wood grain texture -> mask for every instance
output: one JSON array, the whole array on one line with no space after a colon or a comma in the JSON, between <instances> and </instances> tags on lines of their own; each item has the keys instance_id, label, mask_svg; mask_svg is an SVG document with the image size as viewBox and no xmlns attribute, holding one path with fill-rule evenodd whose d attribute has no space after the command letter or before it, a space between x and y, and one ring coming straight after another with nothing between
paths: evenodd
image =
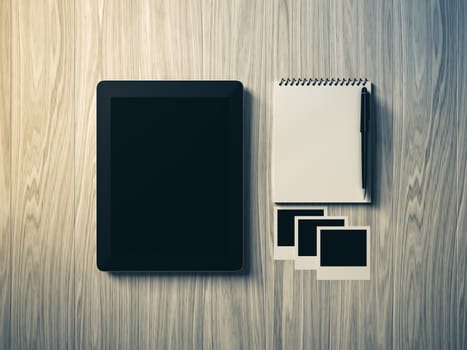
<instances>
[{"instance_id":1,"label":"wood grain texture","mask_svg":"<svg viewBox=\"0 0 467 350\"><path fill-rule=\"evenodd\" d=\"M330 348L345 349L356 349L371 348L371 338L364 337L365 322L371 309L376 307L369 304L372 290L370 283L361 281L330 281L330 327ZM331 23L330 27L331 53L331 76L341 78L367 77L367 72L363 64L364 54L362 50L363 44L363 34L371 22L363 19L362 1L350 1L342 2L337 0L331 2ZM368 211L356 206L339 206L331 206L329 211L331 214L348 216L350 225L358 225L365 222L369 225ZM373 275L372 284L376 282Z\"/></svg>"},{"instance_id":2,"label":"wood grain texture","mask_svg":"<svg viewBox=\"0 0 467 350\"><path fill-rule=\"evenodd\" d=\"M84 349L117 349L144 348L148 346L143 337L144 324L140 319L144 317L148 302L147 284L136 275L125 278L117 275L101 273L96 266L96 131L95 96L97 82L104 79L138 79L140 46L137 16L138 10L133 2L125 1L86 1L75 3L76 23L79 28L76 32L75 56L76 60L75 107L75 171L76 175L75 188L75 244L74 267L76 278L76 296L75 300L76 326L75 348Z\"/></svg>"},{"instance_id":3,"label":"wood grain texture","mask_svg":"<svg viewBox=\"0 0 467 350\"><path fill-rule=\"evenodd\" d=\"M434 118L433 123L430 127L433 163L430 177L434 183L428 194L434 207L426 211L433 211L434 221L428 221L431 237L427 257L432 269L427 276L431 281L426 303L427 307L426 316L429 321L425 326L426 333L431 335L430 348L452 348L456 346L458 318L456 317L459 282L456 254L457 247L456 232L458 217L456 208L458 196L457 185L457 174L453 174L452 168L457 162L457 92L458 88L454 83L458 75L458 60L463 58L458 52L459 43L458 20L459 0L444 1L436 0L431 3L431 21L433 46L432 59L432 113ZM438 233L446 231L444 236ZM436 186L437 182L443 186ZM442 251L442 258L438 255Z\"/></svg>"},{"instance_id":4,"label":"wood grain texture","mask_svg":"<svg viewBox=\"0 0 467 350\"><path fill-rule=\"evenodd\" d=\"M80 0L12 0L0 2L0 347L7 349L339 349L465 349L467 342L467 194L467 106L465 101L467 66L464 56L467 7L461 0L402 1L250 0ZM241 79L246 89L245 100L248 188L248 275L209 274L101 273L96 267L96 83L105 79ZM272 261L273 246L270 158L273 81L282 77L368 77L374 84L376 143L373 205L330 205L330 214L348 215L350 224L372 226L371 281L316 281L315 271L295 271L292 262Z\"/></svg>"},{"instance_id":5,"label":"wood grain texture","mask_svg":"<svg viewBox=\"0 0 467 350\"><path fill-rule=\"evenodd\" d=\"M457 285L455 259L456 242L455 238L457 214L456 189L456 173L453 168L456 163L456 99L457 19L455 2L430 2L429 6L424 2L411 2L396 2L396 26L401 28L399 44L396 48L396 84L401 84L395 97L397 103L394 130L394 154L400 165L394 168L394 177L397 181L393 211L395 223L394 282L394 339L396 348L454 348L456 340L456 301Z\"/></svg>"},{"instance_id":6,"label":"wood grain texture","mask_svg":"<svg viewBox=\"0 0 467 350\"><path fill-rule=\"evenodd\" d=\"M467 102L465 98L467 91L467 60L459 55L457 63L458 68L457 81L457 168L457 196L458 201L457 242L457 263L456 261L458 285L457 306L457 315L458 319L457 326L457 349L467 349L467 278L466 274L467 268L467 181L466 177L467 171ZM458 33L459 43L458 52L463 53L467 52L467 36L462 33L467 33L467 5L465 1L459 1L458 6Z\"/></svg>"},{"instance_id":7,"label":"wood grain texture","mask_svg":"<svg viewBox=\"0 0 467 350\"><path fill-rule=\"evenodd\" d=\"M74 331L73 302L74 293L73 258L73 202L74 198L73 183L73 107L74 61L73 57L74 17L72 2L58 1L12 1L12 99L12 242L11 349L61 349L72 348Z\"/></svg>"},{"instance_id":8,"label":"wood grain texture","mask_svg":"<svg viewBox=\"0 0 467 350\"><path fill-rule=\"evenodd\" d=\"M333 39L332 52L332 76L343 77L365 77L372 81L374 117L373 124L376 136L374 141L373 200L372 206L332 206L329 212L340 215L348 215L352 225L370 225L372 230L371 245L371 283L351 281L331 282L330 332L332 348L385 349L392 347L393 278L392 261L393 242L392 238L393 224L391 217L393 184L393 162L392 143L393 121L392 101L394 61L392 50L393 22L391 1L387 1L376 6L372 6L367 2L337 2L332 2L332 18L331 33Z\"/></svg>"},{"instance_id":9,"label":"wood grain texture","mask_svg":"<svg viewBox=\"0 0 467 350\"><path fill-rule=\"evenodd\" d=\"M328 348L330 339L329 314L330 305L329 282L325 281L316 281L316 271L295 271L293 262L281 262L275 261L274 269L274 349L321 349ZM330 63L329 59L331 50L330 25L331 9L328 1L311 2L307 1L275 1L273 12L274 29L273 36L273 73L269 80L273 81L285 77L305 77L330 76ZM272 94L268 94L268 104L272 106ZM270 227L273 227L273 219L270 215Z\"/></svg>"},{"instance_id":10,"label":"wood grain texture","mask_svg":"<svg viewBox=\"0 0 467 350\"><path fill-rule=\"evenodd\" d=\"M10 328L11 282L11 213L11 112L11 43L11 1L2 1L0 4L0 349L11 349L10 339Z\"/></svg>"}]
</instances>

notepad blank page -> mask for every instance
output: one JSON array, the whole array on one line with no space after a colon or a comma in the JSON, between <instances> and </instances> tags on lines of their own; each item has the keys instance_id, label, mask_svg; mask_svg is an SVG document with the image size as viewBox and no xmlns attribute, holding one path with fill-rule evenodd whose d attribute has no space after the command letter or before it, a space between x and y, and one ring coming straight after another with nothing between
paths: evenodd
<instances>
[{"instance_id":1,"label":"notepad blank page","mask_svg":"<svg viewBox=\"0 0 467 350\"><path fill-rule=\"evenodd\" d=\"M273 198L275 202L367 202L362 189L362 174L360 116L361 86L280 86L276 84L274 90L273 140L272 161ZM366 83L367 89L371 90L371 83Z\"/></svg>"}]
</instances>

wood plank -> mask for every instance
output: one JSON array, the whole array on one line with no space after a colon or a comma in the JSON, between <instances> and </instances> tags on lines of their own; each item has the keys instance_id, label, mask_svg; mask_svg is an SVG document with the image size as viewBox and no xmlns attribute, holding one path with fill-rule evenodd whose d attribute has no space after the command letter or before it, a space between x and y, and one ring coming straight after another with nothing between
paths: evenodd
<instances>
[{"instance_id":1,"label":"wood plank","mask_svg":"<svg viewBox=\"0 0 467 350\"><path fill-rule=\"evenodd\" d=\"M273 228L273 217L274 209L272 204L271 183L271 153L272 99L273 82L275 78L273 50L275 46L274 33L275 24L273 15L275 7L275 3L271 1L263 1L263 10L258 12L258 16L263 16L262 33L259 39L262 45L261 56L257 70L265 73L257 83L257 92L254 96L251 87L246 94L245 116L249 122L245 132L247 143L243 146L249 150L249 157L250 161L247 167L247 172L249 189L247 198L249 217L248 233L250 242L254 234L259 236L258 246L261 257L258 263L262 272L261 277L262 291L264 298L264 311L262 323L264 328L264 345L266 349L273 349L275 341L275 317L277 310L277 306L275 302L275 265L273 261L273 249L274 245ZM253 261L251 254L255 253L250 249L249 261Z\"/></svg>"},{"instance_id":2,"label":"wood plank","mask_svg":"<svg viewBox=\"0 0 467 350\"><path fill-rule=\"evenodd\" d=\"M300 313L302 305L301 291L303 287L303 282L295 272L293 261L273 261L271 256L271 262L274 266L274 298L273 302L274 316L273 349L284 349L291 348L298 349L302 348L303 318ZM275 79L299 77L303 74L296 63L301 61L293 54L300 44L300 37L297 33L297 26L296 17L299 12L300 2L286 1L274 1L273 13L274 29L273 35L272 60L273 71L271 85ZM270 228L274 226L273 216L270 216ZM268 97L272 99L272 88ZM269 117L272 118L273 108Z\"/></svg>"},{"instance_id":3,"label":"wood plank","mask_svg":"<svg viewBox=\"0 0 467 350\"><path fill-rule=\"evenodd\" d=\"M392 348L393 338L392 329L393 325L392 315L393 303L392 238L393 222L390 214L392 209L393 173L393 156L392 149L393 119L392 112L394 59L392 54L393 38L393 20L392 1L367 2L334 2L332 33L334 40L334 47L331 64L334 77L366 77L373 83L374 129L374 155L372 204L368 206L330 206L330 212L339 215L348 215L350 225L369 225L371 229L371 281L365 282L349 281L331 282L330 328L331 332L331 348L360 348L383 349Z\"/></svg>"},{"instance_id":4,"label":"wood plank","mask_svg":"<svg viewBox=\"0 0 467 350\"><path fill-rule=\"evenodd\" d=\"M11 217L10 213L11 209L11 109L10 101L11 95L11 1L2 1L0 4L0 348L5 349L11 348L10 328L11 278Z\"/></svg>"},{"instance_id":5,"label":"wood plank","mask_svg":"<svg viewBox=\"0 0 467 350\"><path fill-rule=\"evenodd\" d=\"M457 230L457 277L458 283L457 288L458 292L457 301L457 349L467 349L467 279L466 275L467 267L467 181L466 177L467 171L467 102L465 98L467 91L467 62L463 53L467 52L467 35L458 34L458 52L457 97L457 172L458 215ZM467 33L467 5L465 1L458 1L458 33Z\"/></svg>"},{"instance_id":6,"label":"wood plank","mask_svg":"<svg viewBox=\"0 0 467 350\"><path fill-rule=\"evenodd\" d=\"M427 302L429 306L426 315L428 321L425 327L426 333L431 335L431 348L448 348L456 346L458 319L457 315L458 275L458 266L456 266L456 253L458 246L456 238L456 229L458 218L456 209L457 205L457 174L451 170L457 165L457 89L455 82L458 75L458 61L463 55L459 55L458 8L459 0L432 0L431 4L432 12L430 25L432 29L433 46L432 59L432 93L430 97L432 105L432 112L437 123L431 131L434 141L432 147L438 150L432 153L442 167L440 172L437 165L433 164L433 171L436 175L436 181L443 184L443 187L434 189L434 194L429 196L437 202L435 212L439 217L439 222L434 221L435 227L433 234L436 238L427 250L432 270L427 274L434 282ZM438 233L447 231L444 237ZM438 300L433 304L432 299ZM439 259L440 252L443 258Z\"/></svg>"},{"instance_id":7,"label":"wood plank","mask_svg":"<svg viewBox=\"0 0 467 350\"><path fill-rule=\"evenodd\" d=\"M387 137L391 137L391 121L381 104L391 102L391 90L389 89L382 95L374 94L373 100L377 114L376 130L377 134L375 141L377 161L373 178L375 185L385 177L387 187L379 194L376 190L372 205L332 205L329 210L330 214L348 216L350 225L369 225L372 231L371 248L371 281L330 281L330 347L346 349L385 348L391 345L392 334L388 330L387 322L391 322L390 313L392 302L387 290L391 282L390 269L387 264L389 259L387 254L383 254L383 260L374 259L381 250L387 251L391 247L384 235L389 228L388 216L381 215L382 210L387 210L387 205L381 207L377 196L387 194L391 189L392 159L390 149L381 137L381 132L377 127L384 127ZM385 52L384 58L378 50L385 50L391 43L391 8L385 2L374 2L352 1L346 2L335 1L330 3L332 15L330 28L332 41L331 58L331 76L337 78L368 78L374 83L375 89L390 87L390 78L383 68L390 69L392 62L392 57ZM384 316L385 323L381 325L376 322ZM380 295L386 295L383 300Z\"/></svg>"},{"instance_id":8,"label":"wood plank","mask_svg":"<svg viewBox=\"0 0 467 350\"><path fill-rule=\"evenodd\" d=\"M113 339L118 338L118 331L115 326L110 326L107 321L118 322L117 307L117 293L113 294L110 290L108 275L98 273L96 265L96 119L95 113L96 95L96 84L101 79L102 55L102 49L101 44L104 39L102 26L105 19L103 14L105 2L78 1L75 6L76 35L75 46L75 147L75 236L74 268L76 285L75 301L75 349L106 349L113 345ZM107 303L112 303L116 307L105 312Z\"/></svg>"},{"instance_id":9,"label":"wood plank","mask_svg":"<svg viewBox=\"0 0 467 350\"><path fill-rule=\"evenodd\" d=\"M12 6L12 77L12 163L12 249L11 348L60 349L72 348L74 324L73 309L74 281L72 272L73 238L73 98L74 66L73 56L74 24L72 3L56 0L46 1L13 1Z\"/></svg>"},{"instance_id":10,"label":"wood plank","mask_svg":"<svg viewBox=\"0 0 467 350\"><path fill-rule=\"evenodd\" d=\"M316 282L316 271L295 271L293 261L276 261L274 265L274 300L273 307L274 322L273 343L275 349L307 349L314 348L321 349L329 347L329 282ZM331 12L328 1L290 1L286 2L275 2L274 13L274 33L272 61L273 75L267 82L272 85L273 81L285 77L322 77L330 75L330 44L329 29ZM266 97L271 108L270 117L272 119L272 92ZM270 228L274 224L271 217Z\"/></svg>"},{"instance_id":11,"label":"wood plank","mask_svg":"<svg viewBox=\"0 0 467 350\"><path fill-rule=\"evenodd\" d=\"M392 258L394 222L391 213L393 204L391 198L394 190L393 181L393 83L394 61L393 50L394 40L393 1L380 1L360 4L363 8L361 21L366 24L362 27L363 38L361 51L364 70L361 74L373 82L372 91L374 112L373 123L374 131L373 182L372 205L368 208L362 208L363 212L358 214L356 224L371 225L371 280L370 289L363 299L365 306L365 314L363 324L364 330L364 348L379 349L386 349L393 348L393 293L394 279Z\"/></svg>"},{"instance_id":12,"label":"wood plank","mask_svg":"<svg viewBox=\"0 0 467 350\"><path fill-rule=\"evenodd\" d=\"M362 40L360 35L361 27L365 25L361 19L362 13L356 1L343 2L337 1L332 1L331 6L330 35L332 44L330 61L332 77L341 78L354 78L366 75L362 66L362 56L361 52ZM362 335L350 337L351 334L358 334L357 330L362 329L362 316L365 312L365 304L362 296L368 293L370 282L354 281L330 281L330 296L331 302L329 310L330 348L343 349L362 349L365 339ZM356 225L355 219L359 211L357 207L351 206L331 205L329 210L330 215L339 215L348 216L350 225Z\"/></svg>"},{"instance_id":13,"label":"wood plank","mask_svg":"<svg viewBox=\"0 0 467 350\"><path fill-rule=\"evenodd\" d=\"M75 217L75 227L76 243L74 263L76 282L75 312L76 316L76 336L73 343L76 348L97 349L115 349L148 348L146 333L149 321L148 312L149 285L141 274L111 274L98 271L96 264L96 88L98 81L106 79L139 79L140 56L146 56L147 52L143 50L139 38L139 16L143 15L136 3L125 1L78 1L76 5L76 22L78 28L75 47L76 63L75 112L76 116L75 133L76 150Z\"/></svg>"},{"instance_id":14,"label":"wood plank","mask_svg":"<svg viewBox=\"0 0 467 350\"><path fill-rule=\"evenodd\" d=\"M456 341L456 291L457 287L455 262L456 192L456 176L453 166L456 162L456 93L455 89L457 49L457 19L455 3L433 1L429 3L418 1L411 2L397 1L395 6L396 16L394 28L398 28L395 52L395 82L398 86L395 98L394 151L394 177L395 183L393 215L395 221L394 272L394 348L453 348Z\"/></svg>"}]
</instances>

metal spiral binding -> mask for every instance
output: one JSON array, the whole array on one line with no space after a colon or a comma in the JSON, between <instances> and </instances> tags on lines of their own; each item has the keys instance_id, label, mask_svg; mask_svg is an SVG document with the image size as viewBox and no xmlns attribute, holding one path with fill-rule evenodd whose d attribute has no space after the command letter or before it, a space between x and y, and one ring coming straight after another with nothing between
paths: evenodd
<instances>
[{"instance_id":1,"label":"metal spiral binding","mask_svg":"<svg viewBox=\"0 0 467 350\"><path fill-rule=\"evenodd\" d=\"M367 77L363 79L349 78L335 79L321 78L281 78L280 83L279 81L279 86L311 86L309 85L316 86L356 86L365 85L368 81Z\"/></svg>"}]
</instances>

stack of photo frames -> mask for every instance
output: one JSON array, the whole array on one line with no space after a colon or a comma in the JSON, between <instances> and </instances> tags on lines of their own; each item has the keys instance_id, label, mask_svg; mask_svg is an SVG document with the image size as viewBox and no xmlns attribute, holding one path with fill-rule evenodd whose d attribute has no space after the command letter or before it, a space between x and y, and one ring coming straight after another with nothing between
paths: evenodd
<instances>
[{"instance_id":1,"label":"stack of photo frames","mask_svg":"<svg viewBox=\"0 0 467 350\"><path fill-rule=\"evenodd\" d=\"M370 280L370 227L348 226L348 217L336 216L327 216L327 209L322 207L307 207L303 206L277 205L275 209L274 225L274 260L294 260L296 270L317 270L317 280Z\"/></svg>"}]
</instances>

